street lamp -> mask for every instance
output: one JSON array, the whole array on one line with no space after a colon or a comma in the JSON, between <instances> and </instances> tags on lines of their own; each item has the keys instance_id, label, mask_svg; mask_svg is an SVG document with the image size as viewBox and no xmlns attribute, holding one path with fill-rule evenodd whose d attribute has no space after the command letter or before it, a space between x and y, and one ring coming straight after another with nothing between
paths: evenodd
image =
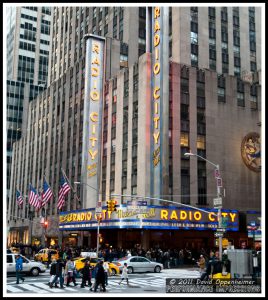
<instances>
[{"instance_id":1,"label":"street lamp","mask_svg":"<svg viewBox=\"0 0 268 300\"><path fill-rule=\"evenodd\" d=\"M189 152L190 153L184 153L184 155L188 157L191 156L195 156L203 160L204 160L209 163L215 167L215 171L219 174L219 165L217 164L215 164L207 159L197 154ZM222 205L219 205L218 210L218 228L221 228L222 226L221 206ZM219 238L219 259L222 260L222 235L220 231ZM217 181L217 198L219 199L221 194L220 193L220 186Z\"/></svg>"},{"instance_id":2,"label":"street lamp","mask_svg":"<svg viewBox=\"0 0 268 300\"><path fill-rule=\"evenodd\" d=\"M99 245L99 230L101 218L100 215L101 217L101 212L97 211L99 212L96 212L98 224L97 229L97 252L96 250L97 254L97 258L98 257ZM82 184L86 185L94 190L98 192L99 191L95 188L86 183L82 182L74 182L74 184L78 184L82 185Z\"/></svg>"}]
</instances>

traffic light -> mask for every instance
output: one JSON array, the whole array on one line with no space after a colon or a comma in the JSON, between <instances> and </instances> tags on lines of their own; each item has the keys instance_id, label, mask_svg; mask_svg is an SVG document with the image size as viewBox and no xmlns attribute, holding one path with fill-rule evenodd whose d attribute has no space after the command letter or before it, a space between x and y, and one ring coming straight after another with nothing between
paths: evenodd
<instances>
[{"instance_id":1,"label":"traffic light","mask_svg":"<svg viewBox=\"0 0 268 300\"><path fill-rule=\"evenodd\" d=\"M111 200L111 211L117 211L117 210L115 206L117 203L117 201L115 200Z\"/></svg>"},{"instance_id":2,"label":"traffic light","mask_svg":"<svg viewBox=\"0 0 268 300\"><path fill-rule=\"evenodd\" d=\"M111 201L113 200L108 200L107 203L107 210L111 212L112 212L112 202Z\"/></svg>"},{"instance_id":3,"label":"traffic light","mask_svg":"<svg viewBox=\"0 0 268 300\"><path fill-rule=\"evenodd\" d=\"M44 222L44 225L43 225L46 230L48 226L48 221L46 219Z\"/></svg>"},{"instance_id":4,"label":"traffic light","mask_svg":"<svg viewBox=\"0 0 268 300\"><path fill-rule=\"evenodd\" d=\"M115 200L108 200L107 203L107 210L111 212L116 211L117 211L117 210L115 206L117 203L117 201Z\"/></svg>"}]
</instances>

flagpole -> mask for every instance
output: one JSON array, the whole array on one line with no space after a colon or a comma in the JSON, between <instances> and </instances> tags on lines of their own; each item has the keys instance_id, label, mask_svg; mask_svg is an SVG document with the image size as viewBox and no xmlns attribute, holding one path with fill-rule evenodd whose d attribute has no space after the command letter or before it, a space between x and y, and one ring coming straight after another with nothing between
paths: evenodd
<instances>
[{"instance_id":1,"label":"flagpole","mask_svg":"<svg viewBox=\"0 0 268 300\"><path fill-rule=\"evenodd\" d=\"M78 198L76 193L73 188L70 182L67 177L67 176L62 168L61 169L62 173L64 177L68 183L72 190L74 194L75 198L75 199L79 201L79 198ZM63 231L61 231L62 233L62 240L63 238ZM82 230L82 234L83 236L83 232Z\"/></svg>"}]
</instances>

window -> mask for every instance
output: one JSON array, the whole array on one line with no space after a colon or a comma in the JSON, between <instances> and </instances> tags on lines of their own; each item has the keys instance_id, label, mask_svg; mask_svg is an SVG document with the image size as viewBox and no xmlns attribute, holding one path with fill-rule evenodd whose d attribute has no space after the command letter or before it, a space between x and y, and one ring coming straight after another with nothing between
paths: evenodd
<instances>
[{"instance_id":1,"label":"window","mask_svg":"<svg viewBox=\"0 0 268 300\"><path fill-rule=\"evenodd\" d=\"M203 135L197 135L197 149L200 149L204 150L206 149L205 142L205 136Z\"/></svg>"},{"instance_id":2,"label":"window","mask_svg":"<svg viewBox=\"0 0 268 300\"><path fill-rule=\"evenodd\" d=\"M181 146L184 147L188 147L189 145L189 134L186 132L181 132L180 143Z\"/></svg>"},{"instance_id":3,"label":"window","mask_svg":"<svg viewBox=\"0 0 268 300\"><path fill-rule=\"evenodd\" d=\"M188 175L182 175L181 178L181 185L182 203L186 204L188 203L189 205L190 201L190 176Z\"/></svg>"},{"instance_id":4,"label":"window","mask_svg":"<svg viewBox=\"0 0 268 300\"><path fill-rule=\"evenodd\" d=\"M209 17L212 19L215 19L216 12L215 11L215 7L209 7L208 10Z\"/></svg>"},{"instance_id":5,"label":"window","mask_svg":"<svg viewBox=\"0 0 268 300\"><path fill-rule=\"evenodd\" d=\"M218 101L221 102L225 102L225 89L223 88L219 88L218 86Z\"/></svg>"},{"instance_id":6,"label":"window","mask_svg":"<svg viewBox=\"0 0 268 300\"><path fill-rule=\"evenodd\" d=\"M198 32L198 23L194 22L191 22L191 32L199 33Z\"/></svg>"},{"instance_id":7,"label":"window","mask_svg":"<svg viewBox=\"0 0 268 300\"><path fill-rule=\"evenodd\" d=\"M236 66L234 66L234 75L238 77L240 77L241 73L241 68Z\"/></svg>"},{"instance_id":8,"label":"window","mask_svg":"<svg viewBox=\"0 0 268 300\"><path fill-rule=\"evenodd\" d=\"M198 34L194 32L191 32L191 43L194 44L198 44Z\"/></svg>"},{"instance_id":9,"label":"window","mask_svg":"<svg viewBox=\"0 0 268 300\"><path fill-rule=\"evenodd\" d=\"M11 255L7 255L7 263L13 263L13 258L12 260L13 256Z\"/></svg>"},{"instance_id":10,"label":"window","mask_svg":"<svg viewBox=\"0 0 268 300\"><path fill-rule=\"evenodd\" d=\"M245 106L244 93L238 92L237 93L237 105L240 106L244 107Z\"/></svg>"},{"instance_id":11,"label":"window","mask_svg":"<svg viewBox=\"0 0 268 300\"><path fill-rule=\"evenodd\" d=\"M251 60L250 64L250 68L251 72L255 72L257 69L256 62L252 62Z\"/></svg>"},{"instance_id":12,"label":"window","mask_svg":"<svg viewBox=\"0 0 268 300\"><path fill-rule=\"evenodd\" d=\"M194 54L191 54L191 65L194 66L198 66L198 56Z\"/></svg>"},{"instance_id":13,"label":"window","mask_svg":"<svg viewBox=\"0 0 268 300\"><path fill-rule=\"evenodd\" d=\"M184 120L189 120L189 106L184 104L181 104L181 119Z\"/></svg>"}]
</instances>

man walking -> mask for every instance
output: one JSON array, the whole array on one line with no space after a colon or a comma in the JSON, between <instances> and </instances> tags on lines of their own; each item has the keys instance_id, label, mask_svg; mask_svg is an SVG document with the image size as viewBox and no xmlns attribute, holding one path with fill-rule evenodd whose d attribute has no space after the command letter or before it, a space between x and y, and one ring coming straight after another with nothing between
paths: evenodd
<instances>
[{"instance_id":1,"label":"man walking","mask_svg":"<svg viewBox=\"0 0 268 300\"><path fill-rule=\"evenodd\" d=\"M81 270L82 276L81 288L84 288L86 286L87 282L90 287L92 286L91 279L91 268L90 263L87 259L85 262L85 265L83 269Z\"/></svg>"},{"instance_id":2,"label":"man walking","mask_svg":"<svg viewBox=\"0 0 268 300\"><path fill-rule=\"evenodd\" d=\"M51 264L50 271L50 276L51 274L49 285L51 289L52 287L52 281L53 283L56 276L56 261L57 260L53 259ZM58 287L57 285L57 281L55 281L55 285L56 289Z\"/></svg>"},{"instance_id":3,"label":"man walking","mask_svg":"<svg viewBox=\"0 0 268 300\"><path fill-rule=\"evenodd\" d=\"M104 292L106 291L105 284L105 274L103 266L103 261L100 261L99 264L98 269L96 275L96 280L94 288L94 292L96 292L99 285L101 284L103 291Z\"/></svg>"},{"instance_id":4,"label":"man walking","mask_svg":"<svg viewBox=\"0 0 268 300\"><path fill-rule=\"evenodd\" d=\"M23 269L23 260L21 256L20 255L16 255L16 277L17 279L16 284L19 284L19 279L20 279L24 282L25 279L23 278L21 273Z\"/></svg>"}]
</instances>

